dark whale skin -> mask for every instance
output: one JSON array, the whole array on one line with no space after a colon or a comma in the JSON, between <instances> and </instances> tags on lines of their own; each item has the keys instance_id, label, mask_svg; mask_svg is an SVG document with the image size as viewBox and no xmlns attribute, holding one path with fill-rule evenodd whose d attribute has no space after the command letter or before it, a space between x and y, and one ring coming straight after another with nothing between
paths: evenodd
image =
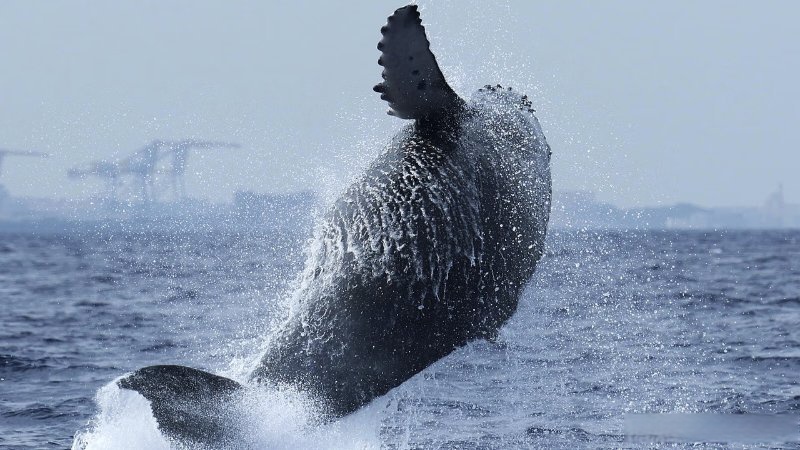
<instances>
[{"instance_id":1,"label":"dark whale skin","mask_svg":"<svg viewBox=\"0 0 800 450\"><path fill-rule=\"evenodd\" d=\"M360 178L333 204L319 225L292 299L289 318L271 335L265 353L245 384L200 370L176 365L144 367L117 380L118 387L136 391L149 401L160 430L176 444L193 448L237 448L249 441L241 415L252 386L287 384L317 399L323 408L322 420L331 420L353 412L473 339L495 339L501 326L513 315L522 292L543 253L551 199L550 150L527 97L497 85L481 88L466 103L448 85L431 51L416 4L397 9L381 30L383 37L378 45L383 81L373 88L390 105L389 114L414 121L397 135Z\"/></svg>"},{"instance_id":2,"label":"dark whale skin","mask_svg":"<svg viewBox=\"0 0 800 450\"><path fill-rule=\"evenodd\" d=\"M418 121L400 132L360 179L351 185L327 213L319 228L295 297L293 313L274 336L252 378L259 382L288 383L311 393L323 402L330 417L346 416L473 339L492 338L515 311L522 291L542 254L550 206L549 147L524 97L498 87L485 87L465 106L434 124Z\"/></svg>"}]
</instances>

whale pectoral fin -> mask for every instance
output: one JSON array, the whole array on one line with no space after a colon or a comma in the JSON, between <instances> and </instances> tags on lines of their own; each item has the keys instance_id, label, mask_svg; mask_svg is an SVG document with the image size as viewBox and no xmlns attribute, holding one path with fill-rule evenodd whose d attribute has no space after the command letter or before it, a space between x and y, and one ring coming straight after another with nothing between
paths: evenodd
<instances>
[{"instance_id":1,"label":"whale pectoral fin","mask_svg":"<svg viewBox=\"0 0 800 450\"><path fill-rule=\"evenodd\" d=\"M382 76L385 80L372 88L381 94L381 98L389 103L389 114L405 119L429 119L439 115L447 114L464 103L447 83L430 49L430 45L422 25L417 5L409 5L395 11L388 19L388 24L381 29L383 36L377 47L382 53L378 62L384 69Z\"/></svg>"},{"instance_id":2,"label":"whale pectoral fin","mask_svg":"<svg viewBox=\"0 0 800 450\"><path fill-rule=\"evenodd\" d=\"M217 444L231 438L236 425L232 418L231 399L243 388L240 384L230 379L188 367L172 365L162 365L142 368L116 382L120 388L136 391L150 401L152 412L158 423L160 430L169 437L183 441Z\"/></svg>"}]
</instances>

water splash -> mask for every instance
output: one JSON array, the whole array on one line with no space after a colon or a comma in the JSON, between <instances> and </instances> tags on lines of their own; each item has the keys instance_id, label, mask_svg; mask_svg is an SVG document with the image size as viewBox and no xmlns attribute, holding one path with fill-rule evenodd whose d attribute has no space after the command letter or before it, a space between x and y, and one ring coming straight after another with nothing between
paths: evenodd
<instances>
[{"instance_id":1,"label":"water splash","mask_svg":"<svg viewBox=\"0 0 800 450\"><path fill-rule=\"evenodd\" d=\"M169 442L159 432L156 420L151 414L149 402L140 395L132 391L119 389L115 380L99 390L95 399L99 409L99 413L90 423L87 430L77 432L71 450L92 450L134 448L145 448L157 450L170 448Z\"/></svg>"},{"instance_id":2,"label":"water splash","mask_svg":"<svg viewBox=\"0 0 800 450\"><path fill-rule=\"evenodd\" d=\"M269 388L250 386L235 404L232 412L243 437L241 441L236 443L236 448L305 449L380 449L380 420L388 400L377 401L357 413L339 421L320 425L321 414L314 400L289 387ZM171 441L160 433L148 401L136 392L118 388L115 380L99 390L96 399L99 412L86 428L77 433L72 446L73 450L139 449L167 450L173 448L185 448L183 444Z\"/></svg>"}]
</instances>

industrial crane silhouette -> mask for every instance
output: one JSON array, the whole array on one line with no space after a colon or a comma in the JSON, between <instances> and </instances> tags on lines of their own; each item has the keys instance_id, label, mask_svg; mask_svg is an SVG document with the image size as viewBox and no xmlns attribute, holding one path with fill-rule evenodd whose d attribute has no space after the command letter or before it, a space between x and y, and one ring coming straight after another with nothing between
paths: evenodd
<instances>
[{"instance_id":1,"label":"industrial crane silhouette","mask_svg":"<svg viewBox=\"0 0 800 450\"><path fill-rule=\"evenodd\" d=\"M49 157L49 154L41 152L25 151L18 151L0 148L0 175L2 175L2 170L4 158L7 156L18 156L41 157Z\"/></svg>"},{"instance_id":2,"label":"industrial crane silhouette","mask_svg":"<svg viewBox=\"0 0 800 450\"><path fill-rule=\"evenodd\" d=\"M137 179L140 187L141 198L146 202L152 201L154 196L153 187L155 173L160 157L161 148L165 145L163 141L155 140L122 160L118 163L121 173L131 174Z\"/></svg>"},{"instance_id":3,"label":"industrial crane silhouette","mask_svg":"<svg viewBox=\"0 0 800 450\"><path fill-rule=\"evenodd\" d=\"M106 181L107 185L108 196L113 199L118 199L119 189L127 176L134 179L137 185L139 198L146 203L157 200L155 185L157 175L164 172L168 174L172 194L175 199L182 199L186 197L184 176L190 151L198 149L227 148L240 148L239 144L224 142L189 139L178 141L169 141L155 140L126 157L117 161L95 161L84 167L73 168L67 172L71 178L84 178L90 176L98 177ZM169 166L165 170L160 170L165 163Z\"/></svg>"},{"instance_id":4,"label":"industrial crane silhouette","mask_svg":"<svg viewBox=\"0 0 800 450\"><path fill-rule=\"evenodd\" d=\"M171 155L171 165L170 178L173 194L178 198L185 198L186 194L185 183L185 173L190 150L200 149L223 148L240 148L240 144L214 141L202 141L191 139L181 141L171 142L169 148Z\"/></svg>"},{"instance_id":5,"label":"industrial crane silhouette","mask_svg":"<svg viewBox=\"0 0 800 450\"><path fill-rule=\"evenodd\" d=\"M74 168L67 171L68 177L75 179L81 179L90 176L95 176L104 180L107 184L107 197L116 199L121 181L122 174L118 162L104 161L96 161L89 164L89 166L84 168Z\"/></svg>"}]
</instances>

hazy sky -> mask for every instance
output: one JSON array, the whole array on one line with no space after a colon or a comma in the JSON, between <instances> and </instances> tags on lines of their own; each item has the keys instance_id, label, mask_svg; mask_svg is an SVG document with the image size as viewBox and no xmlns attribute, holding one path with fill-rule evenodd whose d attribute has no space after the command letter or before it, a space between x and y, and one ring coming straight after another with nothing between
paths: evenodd
<instances>
[{"instance_id":1,"label":"hazy sky","mask_svg":"<svg viewBox=\"0 0 800 450\"><path fill-rule=\"evenodd\" d=\"M57 1L4 0L0 2L0 148L40 150L52 153L51 159L7 158L0 180L15 196L85 197L100 192L101 184L67 180L66 169L92 160L124 156L154 139L200 138L234 140L245 145L241 150L203 151L192 155L187 180L190 195L228 200L234 190L278 191L339 186L380 150L403 121L385 115L386 106L370 88L381 79L376 47L385 18L403 2L383 1L320 2L208 1ZM588 189L621 206L689 201L705 205L756 205L783 181L786 199L800 204L800 35L798 2L692 1L645 2L633 1L502 1L419 1L435 54L455 89L465 96L486 83L510 84L530 94L553 150L554 189Z\"/></svg>"}]
</instances>

